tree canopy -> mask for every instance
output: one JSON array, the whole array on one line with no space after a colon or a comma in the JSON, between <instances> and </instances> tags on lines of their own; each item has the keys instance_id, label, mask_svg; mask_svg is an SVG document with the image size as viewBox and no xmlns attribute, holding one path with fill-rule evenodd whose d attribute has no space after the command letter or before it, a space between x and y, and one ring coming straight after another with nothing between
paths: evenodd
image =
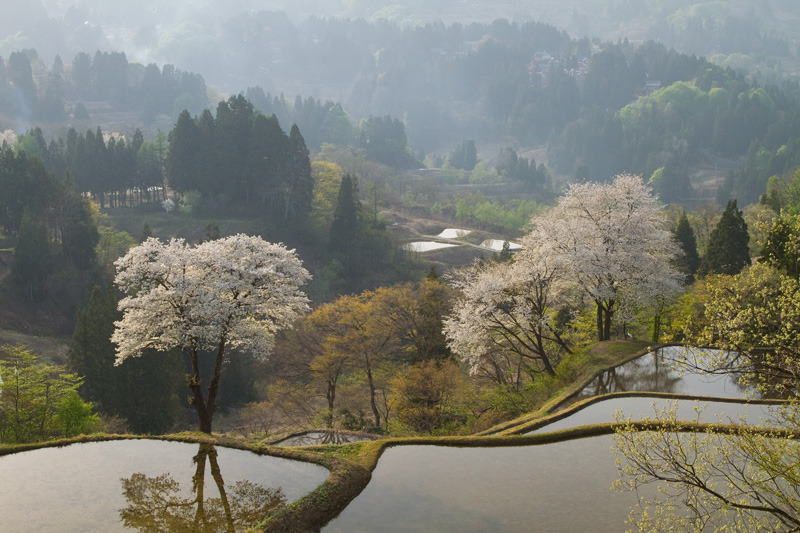
<instances>
[{"instance_id":1,"label":"tree canopy","mask_svg":"<svg viewBox=\"0 0 800 533\"><path fill-rule=\"evenodd\" d=\"M117 364L148 349L165 350L180 348L188 355L192 368L189 386L193 395L191 402L197 411L201 431L210 433L223 363L233 350L247 350L259 357L265 357L271 349L277 331L290 325L297 316L307 310L307 299L298 289L310 276L294 252L278 244L271 244L260 238L240 234L191 247L179 238L165 244L151 237L117 261L116 284L128 295L118 303L124 317L118 321L112 339L117 345ZM214 367L206 391L202 388L199 355L204 348L215 351Z\"/></svg>"},{"instance_id":2,"label":"tree canopy","mask_svg":"<svg viewBox=\"0 0 800 533\"><path fill-rule=\"evenodd\" d=\"M678 291L680 287L680 275L673 265L678 248L666 224L665 213L640 177L624 174L616 177L612 183L584 183L571 185L552 210L532 219L533 231L524 238L523 245L552 250L553 267L558 269L563 277L596 303L597 340L608 340L611 335L611 320L616 310L623 302L631 304Z\"/></svg>"}]
</instances>

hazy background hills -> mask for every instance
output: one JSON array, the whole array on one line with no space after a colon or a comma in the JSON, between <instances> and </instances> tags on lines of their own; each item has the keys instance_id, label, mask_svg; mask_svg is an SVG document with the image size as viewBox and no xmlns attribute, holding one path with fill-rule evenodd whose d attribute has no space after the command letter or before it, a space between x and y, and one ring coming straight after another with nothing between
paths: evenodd
<instances>
[{"instance_id":1,"label":"hazy background hills","mask_svg":"<svg viewBox=\"0 0 800 533\"><path fill-rule=\"evenodd\" d=\"M392 3L363 1L274 1L236 0L223 3L199 0L165 3L158 0L131 2L96 0L21 0L6 5L0 25L0 55L7 57L13 50L36 48L47 63L58 53L65 59L81 51L124 51L131 61L175 64L177 68L202 73L208 82L232 94L255 84L292 94L301 87L291 85L280 70L271 73L271 66L285 58L288 49L308 41L352 56L353 51L322 40L316 18L362 19L366 22L384 21L406 28L438 22L468 26L473 22L488 23L501 17L515 22L536 21L550 24L576 38L587 37L613 41L626 38L633 41L656 40L681 52L706 56L721 64L754 70L793 70L797 48L796 29L800 20L800 4L791 0L766 0L755 3L748 0L697 2L689 0L530 0L518 2L410 1ZM341 89L330 88L328 80L320 75L310 87L323 98L336 98ZM379 48L386 45L373 37L372 45Z\"/></svg>"}]
</instances>

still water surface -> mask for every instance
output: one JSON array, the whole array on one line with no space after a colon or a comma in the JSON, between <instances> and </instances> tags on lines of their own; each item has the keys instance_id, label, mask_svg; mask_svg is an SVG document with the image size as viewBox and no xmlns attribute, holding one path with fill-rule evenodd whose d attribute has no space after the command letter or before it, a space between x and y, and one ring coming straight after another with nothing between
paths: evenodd
<instances>
[{"instance_id":1,"label":"still water surface","mask_svg":"<svg viewBox=\"0 0 800 533\"><path fill-rule=\"evenodd\" d=\"M154 531L225 531L232 523L235 530L242 530L264 518L263 512L274 511L313 490L327 478L329 471L317 465L257 454L247 451L204 445L148 440L123 440L76 444L61 448L47 448L0 457L0 529L4 532L64 532L149 530ZM193 479L199 479L198 490L193 490Z\"/></svg>"},{"instance_id":2,"label":"still water surface","mask_svg":"<svg viewBox=\"0 0 800 533\"><path fill-rule=\"evenodd\" d=\"M695 396L709 396L729 398L761 398L756 387L742 385L737 376L728 374L722 375L706 374L700 371L686 369L681 371L676 366L676 361L681 359L685 351L698 350L677 346L670 346L651 352L629 362L605 372L596 378L576 396L575 400L586 398L602 394L627 391L640 392L644 391L683 394Z\"/></svg>"},{"instance_id":3,"label":"still water surface","mask_svg":"<svg viewBox=\"0 0 800 533\"><path fill-rule=\"evenodd\" d=\"M346 433L332 430L330 431L310 431L284 439L273 444L277 446L289 447L331 444L343 444L368 440L373 440L378 437L373 437L357 433Z\"/></svg>"},{"instance_id":4,"label":"still water surface","mask_svg":"<svg viewBox=\"0 0 800 533\"><path fill-rule=\"evenodd\" d=\"M483 448L459 448L432 446L401 446L388 449L381 458L366 489L333 521L324 528L324 532L518 532L522 531L559 532L573 531L616 532L625 531L624 521L637 501L634 493L618 493L609 487L619 477L612 451L612 435L551 444L531 446Z\"/></svg>"},{"instance_id":5,"label":"still water surface","mask_svg":"<svg viewBox=\"0 0 800 533\"><path fill-rule=\"evenodd\" d=\"M550 423L526 434L534 434L554 431L589 424L631 420L655 419L658 412L662 414L657 418L666 418L663 414L666 410L674 408L677 420L691 421L695 420L706 423L740 423L743 416L750 425L780 426L780 418L775 416L782 407L774 405L762 405L737 402L719 402L696 400L675 400L647 397L625 397L606 399L590 405L564 418Z\"/></svg>"},{"instance_id":6,"label":"still water surface","mask_svg":"<svg viewBox=\"0 0 800 533\"><path fill-rule=\"evenodd\" d=\"M400 446L388 449L380 459L367 488L333 521L324 528L325 532L379 531L392 532L504 532L531 531L554 532L572 531L617 532L626 530L625 520L638 499L634 493L619 493L609 488L619 477L612 450L612 435L542 445L487 448L460 448L429 446ZM674 360L683 354L684 347L669 347L646 355L601 375L582 391L576 400L612 392L631 391L664 392L700 396L715 396L741 399L759 397L755 391L739 384L735 377L706 375L700 372L680 371L673 367ZM542 428L541 432L590 423L613 421L615 411L620 410L626 418L654 417L653 402L663 410L675 400L634 397L604 400ZM752 425L770 418L773 407L709 401L681 400L678 404L678 418L690 420L697 417L696 408L702 407L701 421L736 420L743 413ZM641 496L653 495L657 487L649 486L639 491Z\"/></svg>"}]
</instances>

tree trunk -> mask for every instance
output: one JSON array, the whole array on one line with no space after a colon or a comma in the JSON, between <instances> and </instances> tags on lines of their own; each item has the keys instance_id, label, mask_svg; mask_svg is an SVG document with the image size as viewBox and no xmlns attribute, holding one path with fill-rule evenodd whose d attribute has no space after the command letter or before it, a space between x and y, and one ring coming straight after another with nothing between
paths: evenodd
<instances>
[{"instance_id":1,"label":"tree trunk","mask_svg":"<svg viewBox=\"0 0 800 533\"><path fill-rule=\"evenodd\" d=\"M597 335L598 341L606 340L603 338L604 330L603 309L601 301L596 301L596 323Z\"/></svg>"},{"instance_id":2,"label":"tree trunk","mask_svg":"<svg viewBox=\"0 0 800 533\"><path fill-rule=\"evenodd\" d=\"M334 404L336 392L336 384L338 377L336 379L327 381L326 397L328 404L328 413L325 417L326 425L328 428L332 428L334 415L333 417Z\"/></svg>"},{"instance_id":3,"label":"tree trunk","mask_svg":"<svg viewBox=\"0 0 800 533\"><path fill-rule=\"evenodd\" d=\"M613 307L615 303L615 299L609 299L604 302L601 300L596 300L596 322L598 338L598 341L603 341L610 340L611 336L611 320L613 313Z\"/></svg>"},{"instance_id":4,"label":"tree trunk","mask_svg":"<svg viewBox=\"0 0 800 533\"><path fill-rule=\"evenodd\" d=\"M544 369L547 373L551 377L555 375L554 368L553 368L544 348L542 335L536 332L535 338L537 349L539 350L540 358L544 367Z\"/></svg>"},{"instance_id":5,"label":"tree trunk","mask_svg":"<svg viewBox=\"0 0 800 533\"><path fill-rule=\"evenodd\" d=\"M218 344L218 349L213 373L209 383L206 407L208 412L209 426L208 434L211 432L211 419L212 419L216 409L216 401L224 358L226 343L226 337L223 335Z\"/></svg>"},{"instance_id":6,"label":"tree trunk","mask_svg":"<svg viewBox=\"0 0 800 533\"><path fill-rule=\"evenodd\" d=\"M374 384L369 357L365 357L366 367L366 371L370 393L370 403L374 418L375 422L375 427L378 428L380 427L380 413L377 407L375 396L376 390Z\"/></svg>"},{"instance_id":7,"label":"tree trunk","mask_svg":"<svg viewBox=\"0 0 800 533\"><path fill-rule=\"evenodd\" d=\"M188 377L188 385L192 393L190 400L190 404L194 407L198 416L199 430L210 435L213 412L209 412L203 393L199 367L198 352L196 348L192 348L189 352L192 366L192 375Z\"/></svg>"}]
</instances>

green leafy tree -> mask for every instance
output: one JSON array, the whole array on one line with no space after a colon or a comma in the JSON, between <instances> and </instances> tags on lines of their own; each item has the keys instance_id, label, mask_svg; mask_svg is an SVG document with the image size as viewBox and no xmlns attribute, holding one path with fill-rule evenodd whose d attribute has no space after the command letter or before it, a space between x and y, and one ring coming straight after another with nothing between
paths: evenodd
<instances>
[{"instance_id":1,"label":"green leafy tree","mask_svg":"<svg viewBox=\"0 0 800 533\"><path fill-rule=\"evenodd\" d=\"M93 405L82 400L77 392L73 392L65 397L59 402L56 413L56 419L62 429L64 437L68 438L77 435L91 432L100 422L98 414L92 414Z\"/></svg>"},{"instance_id":2,"label":"green leafy tree","mask_svg":"<svg viewBox=\"0 0 800 533\"><path fill-rule=\"evenodd\" d=\"M792 215L785 214L774 219L769 223L761 250L759 261L770 265L797 279L800 279L800 215Z\"/></svg>"},{"instance_id":3,"label":"green leafy tree","mask_svg":"<svg viewBox=\"0 0 800 533\"><path fill-rule=\"evenodd\" d=\"M717 225L711 233L705 254L702 259L698 272L701 277L711 273L730 274L735 274L751 263L748 249L749 237L747 227L742 211L737 208L736 200L730 200Z\"/></svg>"},{"instance_id":4,"label":"green leafy tree","mask_svg":"<svg viewBox=\"0 0 800 533\"><path fill-rule=\"evenodd\" d=\"M644 432L630 424L620 428L615 437L624 489L635 490L646 484L661 483L658 496L641 501L631 514L631 519L641 530L722 531L795 531L800 525L797 497L800 478L797 441L793 437L800 426L800 405L797 400L800 379L800 288L797 279L760 262L734 275L711 275L700 282L698 311L685 330L689 345L717 347L718 351L697 350L687 353L682 364L716 373L735 373L767 394L787 395L792 399L771 416L769 431L745 421L718 427L707 427L702 432L686 433L674 412L659 413ZM678 499L687 503L688 513L673 503Z\"/></svg>"},{"instance_id":5,"label":"green leafy tree","mask_svg":"<svg viewBox=\"0 0 800 533\"><path fill-rule=\"evenodd\" d=\"M39 364L37 355L20 346L3 348L0 354L0 377L2 381L0 392L0 440L9 443L19 443L40 441L87 429L93 420L90 414L91 406L78 403L73 397L82 380L75 374L67 373L62 366Z\"/></svg>"}]
</instances>

